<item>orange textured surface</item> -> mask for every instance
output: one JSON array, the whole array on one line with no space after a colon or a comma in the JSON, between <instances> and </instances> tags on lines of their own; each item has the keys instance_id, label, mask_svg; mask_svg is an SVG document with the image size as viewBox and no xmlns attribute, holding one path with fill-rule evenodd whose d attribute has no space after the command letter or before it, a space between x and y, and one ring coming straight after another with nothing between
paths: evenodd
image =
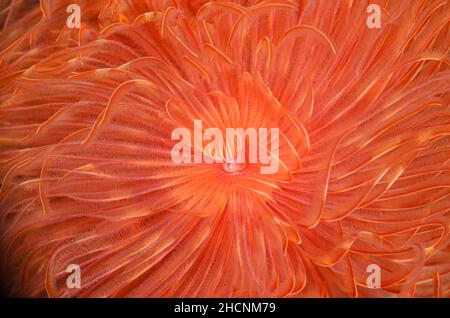
<instances>
[{"instance_id":1,"label":"orange textured surface","mask_svg":"<svg viewBox=\"0 0 450 318\"><path fill-rule=\"evenodd\" d=\"M68 1L10 1L0 3L0 241L2 285L11 296L40 297L450 297L450 122L449 89L450 2L444 0L376 1L382 9L382 28L370 29L366 25L368 1L316 1L250 0L220 1L132 0L76 1L81 9L81 28L72 30L66 26ZM171 132L177 127L191 127L194 119L201 119L205 127L280 127L279 173L262 176L256 163L232 170L221 164L175 164L169 155L172 148ZM71 289L66 287L67 264L80 264L82 289ZM374 263L381 267L381 288L367 288L367 266Z\"/></svg>"}]
</instances>

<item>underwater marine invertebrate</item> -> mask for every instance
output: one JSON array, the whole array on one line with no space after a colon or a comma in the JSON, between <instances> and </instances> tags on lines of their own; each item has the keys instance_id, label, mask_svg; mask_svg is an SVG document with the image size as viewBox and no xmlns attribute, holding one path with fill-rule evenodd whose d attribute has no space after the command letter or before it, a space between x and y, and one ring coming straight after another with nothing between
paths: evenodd
<instances>
[{"instance_id":1,"label":"underwater marine invertebrate","mask_svg":"<svg viewBox=\"0 0 450 318\"><path fill-rule=\"evenodd\" d=\"M449 96L449 39L450 3L441 0L377 1L383 12L382 28L371 29L366 26L368 1L108 1L78 1L82 15L80 29L66 27L68 1L41 1L40 6L13 0L4 8L0 46L1 73L0 143L2 276L7 278L10 294L26 296L203 297L340 297L449 296L450 123ZM177 163L172 160L172 132L178 127L191 128L195 120L201 120L204 128L279 128L278 172L261 175L259 164ZM82 274L82 289L66 287L67 265L79 263ZM375 263L382 269L379 289L367 288L367 267Z\"/></svg>"}]
</instances>

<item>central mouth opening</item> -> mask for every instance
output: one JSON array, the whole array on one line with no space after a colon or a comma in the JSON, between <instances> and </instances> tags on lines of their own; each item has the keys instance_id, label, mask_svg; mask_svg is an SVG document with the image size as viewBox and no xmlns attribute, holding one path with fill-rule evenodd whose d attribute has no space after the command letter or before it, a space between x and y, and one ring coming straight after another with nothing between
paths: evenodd
<instances>
[{"instance_id":1,"label":"central mouth opening","mask_svg":"<svg viewBox=\"0 0 450 318\"><path fill-rule=\"evenodd\" d=\"M236 173L241 172L246 168L247 164L245 163L227 162L226 161L223 165L224 170L229 173Z\"/></svg>"}]
</instances>

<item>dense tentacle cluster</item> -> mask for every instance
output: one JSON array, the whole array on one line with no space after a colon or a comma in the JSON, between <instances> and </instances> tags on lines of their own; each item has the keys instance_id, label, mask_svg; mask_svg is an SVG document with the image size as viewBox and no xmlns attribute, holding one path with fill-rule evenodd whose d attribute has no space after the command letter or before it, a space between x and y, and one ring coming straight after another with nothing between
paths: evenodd
<instances>
[{"instance_id":1,"label":"dense tentacle cluster","mask_svg":"<svg viewBox=\"0 0 450 318\"><path fill-rule=\"evenodd\" d=\"M383 10L381 29L369 29L366 24L368 1L327 1L247 0L223 1L141 0L78 1L83 16L80 29L66 27L68 1L10 1L0 5L0 180L1 271L10 294L26 296L86 297L90 296L189 297L337 297L450 296L450 128L449 87L450 2L444 0L376 1ZM279 173L262 176L257 165L249 165L232 172L221 164L175 164L171 158L171 132L178 127L191 128L197 118L207 127L276 127L280 128ZM80 264L83 289L66 288L67 265ZM366 283L370 263L381 267L381 288L369 289Z\"/></svg>"}]
</instances>

